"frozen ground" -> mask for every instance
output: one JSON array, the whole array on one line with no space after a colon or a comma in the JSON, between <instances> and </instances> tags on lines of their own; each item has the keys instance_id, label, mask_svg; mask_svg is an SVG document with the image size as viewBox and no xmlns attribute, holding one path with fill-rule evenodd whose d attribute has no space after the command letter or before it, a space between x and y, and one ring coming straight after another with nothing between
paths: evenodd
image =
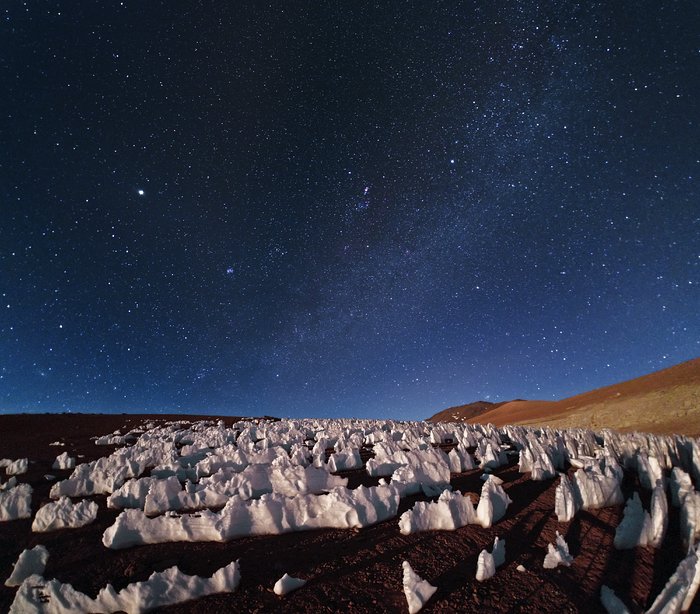
<instances>
[{"instance_id":1,"label":"frozen ground","mask_svg":"<svg viewBox=\"0 0 700 614\"><path fill-rule=\"evenodd\" d=\"M700 450L697 440L583 431L556 432L441 424L356 421L226 421L125 416L45 416L0 416L0 456L14 475L0 474L0 558L0 584L9 578L21 553L42 544L48 553L45 569L18 588L0 588L0 610L63 611L53 606L68 599L81 606L185 612L225 609L273 611L407 611L424 602L424 611L604 611L604 604L623 604L630 612L667 611L687 605L700 569L695 552L700 515ZM418 582L435 587L416 598ZM168 585L169 601L152 595Z\"/></svg>"}]
</instances>

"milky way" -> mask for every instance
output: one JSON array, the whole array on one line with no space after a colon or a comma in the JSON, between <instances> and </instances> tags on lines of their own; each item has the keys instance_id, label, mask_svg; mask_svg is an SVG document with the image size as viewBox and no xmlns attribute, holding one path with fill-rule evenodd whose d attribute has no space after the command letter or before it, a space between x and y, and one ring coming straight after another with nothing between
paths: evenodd
<instances>
[{"instance_id":1,"label":"milky way","mask_svg":"<svg viewBox=\"0 0 700 614\"><path fill-rule=\"evenodd\" d=\"M249 415L423 418L447 406L483 399L558 398L667 367L700 354L700 200L699 196L700 6L695 2L377 2L175 2L5 2L0 10L0 136L0 411L174 411Z\"/></svg>"}]
</instances>

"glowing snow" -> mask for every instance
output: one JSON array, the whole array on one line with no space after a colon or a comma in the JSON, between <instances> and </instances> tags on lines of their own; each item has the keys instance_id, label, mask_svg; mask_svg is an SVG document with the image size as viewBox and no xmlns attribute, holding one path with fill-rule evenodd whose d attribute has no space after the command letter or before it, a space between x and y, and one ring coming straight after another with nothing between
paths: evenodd
<instances>
[{"instance_id":1,"label":"glowing snow","mask_svg":"<svg viewBox=\"0 0 700 614\"><path fill-rule=\"evenodd\" d=\"M621 484L624 469L637 471L642 488L651 489L651 513L645 512L636 496L628 503L624 518L617 529L615 543L619 548L644 544L660 547L668 526L668 507L663 479L670 473L670 493L673 504L680 507L681 535L689 554L658 599L655 612L668 611L683 601L687 608L700 580L696 548L700 530L700 497L688 473L700 479L700 446L695 439L582 430L555 431L547 428L506 427L337 420L308 421L241 421L233 428L214 422L150 424L145 431L115 432L96 441L126 446L108 456L73 468L70 478L53 485L51 497L60 500L40 508L34 520L34 530L49 530L89 522L97 507L89 500L74 504L66 497L106 494L109 508L125 509L103 535L103 544L114 549L143 544L175 541L225 541L247 535L273 534L319 528L358 529L396 516L401 496L422 493L438 500L418 502L397 521L402 534L431 530L453 530L471 523L489 527L505 516L510 500L499 478L489 474L519 450L521 471L529 471L533 480L550 479L570 465L578 469L572 480L562 473L555 493L555 513L559 522L571 521L579 508L594 509L623 503ZM25 582L18 593L14 611L37 611L41 589L54 607L59 602L74 610L136 609L148 607L148 595L168 595L171 581L191 582L175 568L154 576L155 584L132 585L118 594L109 586L94 600L54 581L47 583L36 574L32 587ZM32 490L14 478L0 485L0 520L29 517ZM450 474L473 470L476 464L466 448L474 446L485 480L476 511L470 497L451 491ZM361 451L372 445L373 456L364 467L370 476L392 477L371 488L347 489L348 481L332 473L362 467ZM418 611L436 590L404 564L404 586L410 611ZM483 551L478 559L477 580L490 578L505 557L503 543L496 539L493 552ZM560 534L549 548L543 566L569 565L573 560ZM283 575L273 590L282 595L304 581ZM28 459L0 461L8 475L28 469ZM71 469L75 461L65 452L56 457L55 469ZM612 591L601 590L601 599L609 609L616 607ZM42 572L21 559L16 562L23 574ZM434 445L450 440L458 445L447 454ZM200 592L174 590L184 598L195 598ZM150 477L139 477L150 468ZM112 601L100 601L105 593Z\"/></svg>"},{"instance_id":2,"label":"glowing snow","mask_svg":"<svg viewBox=\"0 0 700 614\"><path fill-rule=\"evenodd\" d=\"M436 502L417 502L412 509L403 513L399 520L400 532L405 535L421 531L438 530L455 530L468 524L473 524L477 522L474 506L469 496L464 496L459 493L445 490Z\"/></svg>"},{"instance_id":3,"label":"glowing snow","mask_svg":"<svg viewBox=\"0 0 700 614\"><path fill-rule=\"evenodd\" d=\"M695 542L700 536L700 492L694 490L686 494L683 498L680 513L680 524L682 541L685 548L690 552L694 546Z\"/></svg>"},{"instance_id":4,"label":"glowing snow","mask_svg":"<svg viewBox=\"0 0 700 614\"><path fill-rule=\"evenodd\" d=\"M25 579L34 574L42 575L49 557L49 553L45 546L41 545L37 545L32 549L25 549L19 556L15 564L12 572L9 578L5 582L5 586L12 587L20 586Z\"/></svg>"},{"instance_id":5,"label":"glowing snow","mask_svg":"<svg viewBox=\"0 0 700 614\"><path fill-rule=\"evenodd\" d=\"M547 569L551 569L555 568L559 565L569 566L573 562L573 558L569 552L568 545L562 536L561 536L557 530L555 544L548 544L548 552L544 560L543 567Z\"/></svg>"},{"instance_id":6,"label":"glowing snow","mask_svg":"<svg viewBox=\"0 0 700 614\"><path fill-rule=\"evenodd\" d=\"M409 614L415 614L420 611L427 601L430 599L437 589L415 573L408 562L404 561L402 564L403 570L403 586L408 605Z\"/></svg>"},{"instance_id":7,"label":"glowing snow","mask_svg":"<svg viewBox=\"0 0 700 614\"><path fill-rule=\"evenodd\" d=\"M23 483L5 490L0 490L0 521L6 521L27 518L31 517L31 501L32 489L30 485Z\"/></svg>"},{"instance_id":8,"label":"glowing snow","mask_svg":"<svg viewBox=\"0 0 700 614\"><path fill-rule=\"evenodd\" d=\"M76 528L84 526L93 522L96 518L98 510L98 506L96 502L84 500L74 505L68 497L61 497L58 501L49 503L41 507L37 512L34 520L32 524L32 531L37 532L44 532L66 528Z\"/></svg>"},{"instance_id":9,"label":"glowing snow","mask_svg":"<svg viewBox=\"0 0 700 614\"><path fill-rule=\"evenodd\" d=\"M0 459L0 468L5 467L6 475L10 476L15 475L20 475L26 473L28 469L29 462L27 458L18 459L14 461L8 459Z\"/></svg>"},{"instance_id":10,"label":"glowing snow","mask_svg":"<svg viewBox=\"0 0 700 614\"><path fill-rule=\"evenodd\" d=\"M330 457L328 463L330 472L334 472L362 468L363 464L359 452L360 451L356 449L333 453Z\"/></svg>"},{"instance_id":11,"label":"glowing snow","mask_svg":"<svg viewBox=\"0 0 700 614\"><path fill-rule=\"evenodd\" d=\"M116 452L108 457L103 457L94 462L77 465L68 480L63 480L53 485L50 492L50 498L57 499L62 496L77 497L99 494L110 494L117 489L129 478L138 476L145 469L145 463L132 460L128 454Z\"/></svg>"},{"instance_id":12,"label":"glowing snow","mask_svg":"<svg viewBox=\"0 0 700 614\"><path fill-rule=\"evenodd\" d=\"M555 512L559 522L567 522L573 519L578 509L578 504L577 495L573 485L565 474L561 474L559 483L556 488L555 495Z\"/></svg>"},{"instance_id":13,"label":"glowing snow","mask_svg":"<svg viewBox=\"0 0 700 614\"><path fill-rule=\"evenodd\" d=\"M632 497L627 502L624 511L623 519L616 529L614 540L614 546L618 549L629 549L639 546L647 546L652 528L651 518L648 512L645 512L643 508L637 492L635 492Z\"/></svg>"},{"instance_id":14,"label":"glowing snow","mask_svg":"<svg viewBox=\"0 0 700 614\"><path fill-rule=\"evenodd\" d=\"M617 596L612 589L604 585L601 588L600 594L601 602L608 613L609 614L629 614L629 611L621 600Z\"/></svg>"},{"instance_id":15,"label":"glowing snow","mask_svg":"<svg viewBox=\"0 0 700 614\"><path fill-rule=\"evenodd\" d=\"M118 592L109 584L99 592L95 600L76 590L69 584L63 584L55 579L49 581L45 580L39 575L32 575L23 582L16 595L10 609L10 614L70 614L77 611L88 612L110 612L123 611L131 613L145 612L151 609L179 603L207 595L218 593L234 592L240 581L239 565L237 561L216 571L210 579L182 574L177 567L172 567L162 572L153 573L147 581L130 584Z\"/></svg>"},{"instance_id":16,"label":"glowing snow","mask_svg":"<svg viewBox=\"0 0 700 614\"><path fill-rule=\"evenodd\" d=\"M660 479L652 492L651 509L651 524L649 536L649 545L655 548L661 547L666 534L668 523L668 503L663 483Z\"/></svg>"},{"instance_id":17,"label":"glowing snow","mask_svg":"<svg viewBox=\"0 0 700 614\"><path fill-rule=\"evenodd\" d=\"M76 464L75 458L70 457L67 452L63 452L63 453L57 456L52 466L53 469L67 470L68 469L74 469Z\"/></svg>"},{"instance_id":18,"label":"glowing snow","mask_svg":"<svg viewBox=\"0 0 700 614\"><path fill-rule=\"evenodd\" d=\"M691 479L689 475L679 467L674 467L671 473L671 478L669 483L671 495L672 505L676 507L680 507L683 499L687 494L694 491L694 487Z\"/></svg>"},{"instance_id":19,"label":"glowing snow","mask_svg":"<svg viewBox=\"0 0 700 614\"><path fill-rule=\"evenodd\" d=\"M391 481L400 488L401 496L415 494L422 492L428 496L437 496L444 490L450 488L450 469L447 454L438 449L431 448L424 450L415 450L408 452L402 452L392 455L391 460L402 464L392 474Z\"/></svg>"},{"instance_id":20,"label":"glowing snow","mask_svg":"<svg viewBox=\"0 0 700 614\"><path fill-rule=\"evenodd\" d=\"M396 515L399 503L399 492L395 486L361 487L355 490L336 488L324 495L299 495L295 497L285 497L276 493L264 495L259 500L244 500L233 496L218 514L207 510L194 514L179 515L172 513L150 519L141 510L127 509L119 515L114 524L106 530L103 536L103 545L116 549L142 544L182 541L212 541L225 542L240 536L274 534L320 528L360 528L380 522Z\"/></svg>"},{"instance_id":21,"label":"glowing snow","mask_svg":"<svg viewBox=\"0 0 700 614\"><path fill-rule=\"evenodd\" d=\"M501 485L501 480L494 476L489 476L482 487L480 499L477 506L476 511L477 520L482 526L486 528L490 527L504 516L508 506L512 501L505 492Z\"/></svg>"},{"instance_id":22,"label":"glowing snow","mask_svg":"<svg viewBox=\"0 0 700 614\"><path fill-rule=\"evenodd\" d=\"M663 471L658 460L655 457L642 454L637 455L637 467L640 484L645 489L649 490L653 489L658 481L664 481Z\"/></svg>"},{"instance_id":23,"label":"glowing snow","mask_svg":"<svg viewBox=\"0 0 700 614\"><path fill-rule=\"evenodd\" d=\"M490 553L486 550L482 550L478 558L477 565L476 580L483 581L494 576L497 568L505 563L505 540L500 540L497 536L494 541L492 552Z\"/></svg>"},{"instance_id":24,"label":"glowing snow","mask_svg":"<svg viewBox=\"0 0 700 614\"><path fill-rule=\"evenodd\" d=\"M688 555L678 566L675 572L667 582L664 588L647 612L647 614L667 614L689 610L700 585L700 544L690 551Z\"/></svg>"},{"instance_id":25,"label":"glowing snow","mask_svg":"<svg viewBox=\"0 0 700 614\"><path fill-rule=\"evenodd\" d=\"M282 596L300 588L306 584L306 580L298 578L292 577L286 573L274 584L273 590L275 594Z\"/></svg>"},{"instance_id":26,"label":"glowing snow","mask_svg":"<svg viewBox=\"0 0 700 614\"><path fill-rule=\"evenodd\" d=\"M460 473L475 469L474 460L466 449L465 447L459 446L450 451L448 454L449 463L451 472Z\"/></svg>"},{"instance_id":27,"label":"glowing snow","mask_svg":"<svg viewBox=\"0 0 700 614\"><path fill-rule=\"evenodd\" d=\"M576 491L580 497L583 509L587 510L623 504L623 497L620 487L620 480L613 470L603 471L596 465L577 470L573 479Z\"/></svg>"}]
</instances>

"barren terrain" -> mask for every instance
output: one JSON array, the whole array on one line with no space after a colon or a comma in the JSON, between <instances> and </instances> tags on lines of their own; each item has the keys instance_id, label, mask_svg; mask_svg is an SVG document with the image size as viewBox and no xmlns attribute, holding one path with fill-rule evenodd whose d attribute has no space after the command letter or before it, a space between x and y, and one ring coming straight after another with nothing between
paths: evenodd
<instances>
[{"instance_id":1,"label":"barren terrain","mask_svg":"<svg viewBox=\"0 0 700 614\"><path fill-rule=\"evenodd\" d=\"M489 529L470 525L449 533L440 531L401 535L396 518L359 531L324 530L237 539L228 543L170 543L110 551L101 544L102 533L115 519L119 511L107 509L104 496L93 496L100 509L96 522L85 527L40 534L31 533L31 520L0 522L0 581L8 577L21 550L43 543L51 553L44 577L58 579L93 597L108 582L119 588L176 564L184 573L208 576L231 561L240 560L242 580L236 593L211 596L161 610L170 612L267 611L312 612L406 612L406 601L402 588L402 560L408 560L416 572L439 589L423 610L427 612L603 612L599 597L601 584L610 585L635 613L649 607L684 555L679 538L677 509L671 507L669 533L661 549L642 548L620 551L613 548L614 531L622 516L622 506L579 512L572 522L559 523L554 513L554 493L558 478L537 483L520 473L513 458L509 465L495 470L513 502L504 518ZM64 450L86 462L111 453L113 446L96 446L90 438L155 420L188 419L183 417L68 415L0 415L0 457L31 459L29 473L19 477L34 487L32 510L49 501L48 473L65 479L70 472L50 469L56 455ZM491 547L495 536L506 539L506 562L493 578L481 584L474 579L479 551ZM543 569L542 562L556 531L563 533L575 558L570 568ZM471 494L475 503L482 484L479 469L451 476L452 488ZM270 589L284 572L309 580L304 588L280 598ZM349 487L378 483L361 469L341 473L350 479ZM16 590L0 586L0 611L7 611ZM636 475L627 474L622 487L626 497L638 487ZM425 496L402 498L399 515ZM67 444L63 448L48 445L59 438ZM230 425L236 418L223 418Z\"/></svg>"},{"instance_id":2,"label":"barren terrain","mask_svg":"<svg viewBox=\"0 0 700 614\"><path fill-rule=\"evenodd\" d=\"M596 429L609 428L621 431L635 431L696 436L700 435L700 357L635 379L587 392L558 401L517 400L503 403L479 405L474 403L445 410L432 417L430 421L463 421L471 423L491 423L497 426L509 424L530 425L546 425L555 428L565 428L576 427Z\"/></svg>"}]
</instances>

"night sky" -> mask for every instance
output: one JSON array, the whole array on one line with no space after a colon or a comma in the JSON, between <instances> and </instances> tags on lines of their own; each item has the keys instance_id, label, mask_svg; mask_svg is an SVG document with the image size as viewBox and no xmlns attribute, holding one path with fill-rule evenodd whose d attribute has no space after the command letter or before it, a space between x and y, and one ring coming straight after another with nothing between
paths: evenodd
<instances>
[{"instance_id":1,"label":"night sky","mask_svg":"<svg viewBox=\"0 0 700 614\"><path fill-rule=\"evenodd\" d=\"M700 5L697 1L580 2L370 2L355 0L275 2L89 1L5 1L0 15L0 411L168 412L315 417L424 418L452 404L518 398L556 399L667 367L700 354Z\"/></svg>"}]
</instances>

